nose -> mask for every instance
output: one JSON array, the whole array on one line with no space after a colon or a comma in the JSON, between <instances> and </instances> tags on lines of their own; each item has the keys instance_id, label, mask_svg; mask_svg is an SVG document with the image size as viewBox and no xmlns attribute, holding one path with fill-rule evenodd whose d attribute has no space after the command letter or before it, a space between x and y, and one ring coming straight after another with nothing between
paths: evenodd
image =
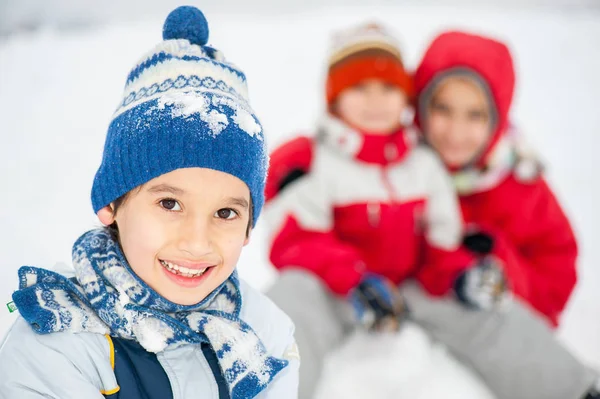
<instances>
[{"instance_id":1,"label":"nose","mask_svg":"<svg viewBox=\"0 0 600 399\"><path fill-rule=\"evenodd\" d=\"M381 102L387 101L386 100L385 92L381 88L375 87L369 87L366 91L366 97L369 104L379 105L380 101Z\"/></svg>"},{"instance_id":2,"label":"nose","mask_svg":"<svg viewBox=\"0 0 600 399\"><path fill-rule=\"evenodd\" d=\"M194 218L190 217L185 220L179 231L179 249L194 258L198 259L212 252L212 244L210 230L210 223L202 218L196 217Z\"/></svg>"},{"instance_id":3,"label":"nose","mask_svg":"<svg viewBox=\"0 0 600 399\"><path fill-rule=\"evenodd\" d=\"M464 135L466 127L464 121L459 118L455 116L450 118L450 122L448 128L448 132L450 133L448 138L455 142L460 142L463 135Z\"/></svg>"}]
</instances>

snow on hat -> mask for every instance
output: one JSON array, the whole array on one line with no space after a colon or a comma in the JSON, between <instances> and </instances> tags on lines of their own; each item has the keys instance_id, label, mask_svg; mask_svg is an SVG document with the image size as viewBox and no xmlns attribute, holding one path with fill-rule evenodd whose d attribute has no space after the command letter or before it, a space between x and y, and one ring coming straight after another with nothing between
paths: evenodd
<instances>
[{"instance_id":1,"label":"snow on hat","mask_svg":"<svg viewBox=\"0 0 600 399\"><path fill-rule=\"evenodd\" d=\"M123 98L109 126L101 165L95 176L91 195L94 212L98 211L131 190L159 176L180 168L197 167L208 168L228 173L244 181L249 188L253 206L253 224L257 220L264 201L264 188L268 160L262 127L249 104L246 78L243 72L227 61L219 51L207 45L209 32L207 22L202 12L195 7L183 6L172 11L166 19L163 30L163 41L144 57L130 73L127 79Z\"/></svg>"},{"instance_id":2,"label":"snow on hat","mask_svg":"<svg viewBox=\"0 0 600 399\"><path fill-rule=\"evenodd\" d=\"M331 105L342 91L361 82L366 79L374 78L383 80L400 88L410 97L413 93L413 87L411 78L404 68L398 42L382 25L371 23L338 32L333 35L328 62L328 72L326 88L327 103Z\"/></svg>"}]
</instances>

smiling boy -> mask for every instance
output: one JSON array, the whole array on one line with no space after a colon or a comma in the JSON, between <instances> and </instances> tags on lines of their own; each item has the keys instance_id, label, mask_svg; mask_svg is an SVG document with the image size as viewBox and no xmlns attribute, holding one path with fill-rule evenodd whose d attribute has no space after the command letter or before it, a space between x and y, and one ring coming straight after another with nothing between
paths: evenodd
<instances>
[{"instance_id":1,"label":"smiling boy","mask_svg":"<svg viewBox=\"0 0 600 399\"><path fill-rule=\"evenodd\" d=\"M262 129L249 103L244 73L226 61L220 52L207 45L209 27L203 14L194 7L179 7L168 16L163 31L163 41L137 64L128 76L124 95L109 127L102 160L92 186L92 205L104 227L84 233L73 245L74 277L35 267L23 267L19 270L20 288L12 295L22 317L17 320L0 349L0 397L11 399L55 398L66 399L158 399L199 397L211 399L290 398L297 397L299 358L293 335L294 327L290 319L264 296L240 280L235 270L243 246L247 244L264 202L264 187L268 160Z\"/></svg>"}]
</instances>

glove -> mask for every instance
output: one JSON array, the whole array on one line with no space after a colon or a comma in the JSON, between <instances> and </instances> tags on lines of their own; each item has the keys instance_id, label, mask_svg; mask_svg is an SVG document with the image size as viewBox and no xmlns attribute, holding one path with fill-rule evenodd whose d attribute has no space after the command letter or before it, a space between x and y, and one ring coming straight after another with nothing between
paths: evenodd
<instances>
[{"instance_id":1,"label":"glove","mask_svg":"<svg viewBox=\"0 0 600 399\"><path fill-rule=\"evenodd\" d=\"M600 378L596 383L590 390L586 392L586 396L582 399L600 399Z\"/></svg>"},{"instance_id":2,"label":"glove","mask_svg":"<svg viewBox=\"0 0 600 399\"><path fill-rule=\"evenodd\" d=\"M375 331L395 331L399 330L402 320L406 317L406 308L405 303L397 288L388 280L381 276L373 274L368 274L361 281L349 294L349 301L353 307L355 316L359 324L368 330Z\"/></svg>"},{"instance_id":3,"label":"glove","mask_svg":"<svg viewBox=\"0 0 600 399\"><path fill-rule=\"evenodd\" d=\"M499 262L492 255L488 255L481 258L474 267L467 270L456 279L454 287L457 298L466 306L473 309L486 310L501 309L508 301L511 295L507 285L507 280L504 272Z\"/></svg>"},{"instance_id":4,"label":"glove","mask_svg":"<svg viewBox=\"0 0 600 399\"><path fill-rule=\"evenodd\" d=\"M485 255L489 254L493 251L494 243L493 238L489 235L483 232L478 231L466 234L463 239L463 245L469 250L474 253L478 255Z\"/></svg>"}]
</instances>

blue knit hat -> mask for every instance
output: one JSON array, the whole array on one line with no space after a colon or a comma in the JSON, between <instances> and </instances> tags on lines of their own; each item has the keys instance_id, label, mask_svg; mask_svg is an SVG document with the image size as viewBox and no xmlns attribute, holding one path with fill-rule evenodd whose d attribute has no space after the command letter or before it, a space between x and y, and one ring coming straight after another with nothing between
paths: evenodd
<instances>
[{"instance_id":1,"label":"blue knit hat","mask_svg":"<svg viewBox=\"0 0 600 399\"><path fill-rule=\"evenodd\" d=\"M123 99L114 115L108 131L101 165L95 176L91 197L95 213L131 190L161 175L181 168L196 167L208 168L228 173L244 181L249 188L253 205L253 224L255 224L264 202L264 189L268 160L262 127L249 104L245 74L225 60L219 51L206 45L208 38L208 24L201 11L194 7L184 6L173 10L166 19L163 30L163 41L141 60L128 76Z\"/></svg>"}]
</instances>

